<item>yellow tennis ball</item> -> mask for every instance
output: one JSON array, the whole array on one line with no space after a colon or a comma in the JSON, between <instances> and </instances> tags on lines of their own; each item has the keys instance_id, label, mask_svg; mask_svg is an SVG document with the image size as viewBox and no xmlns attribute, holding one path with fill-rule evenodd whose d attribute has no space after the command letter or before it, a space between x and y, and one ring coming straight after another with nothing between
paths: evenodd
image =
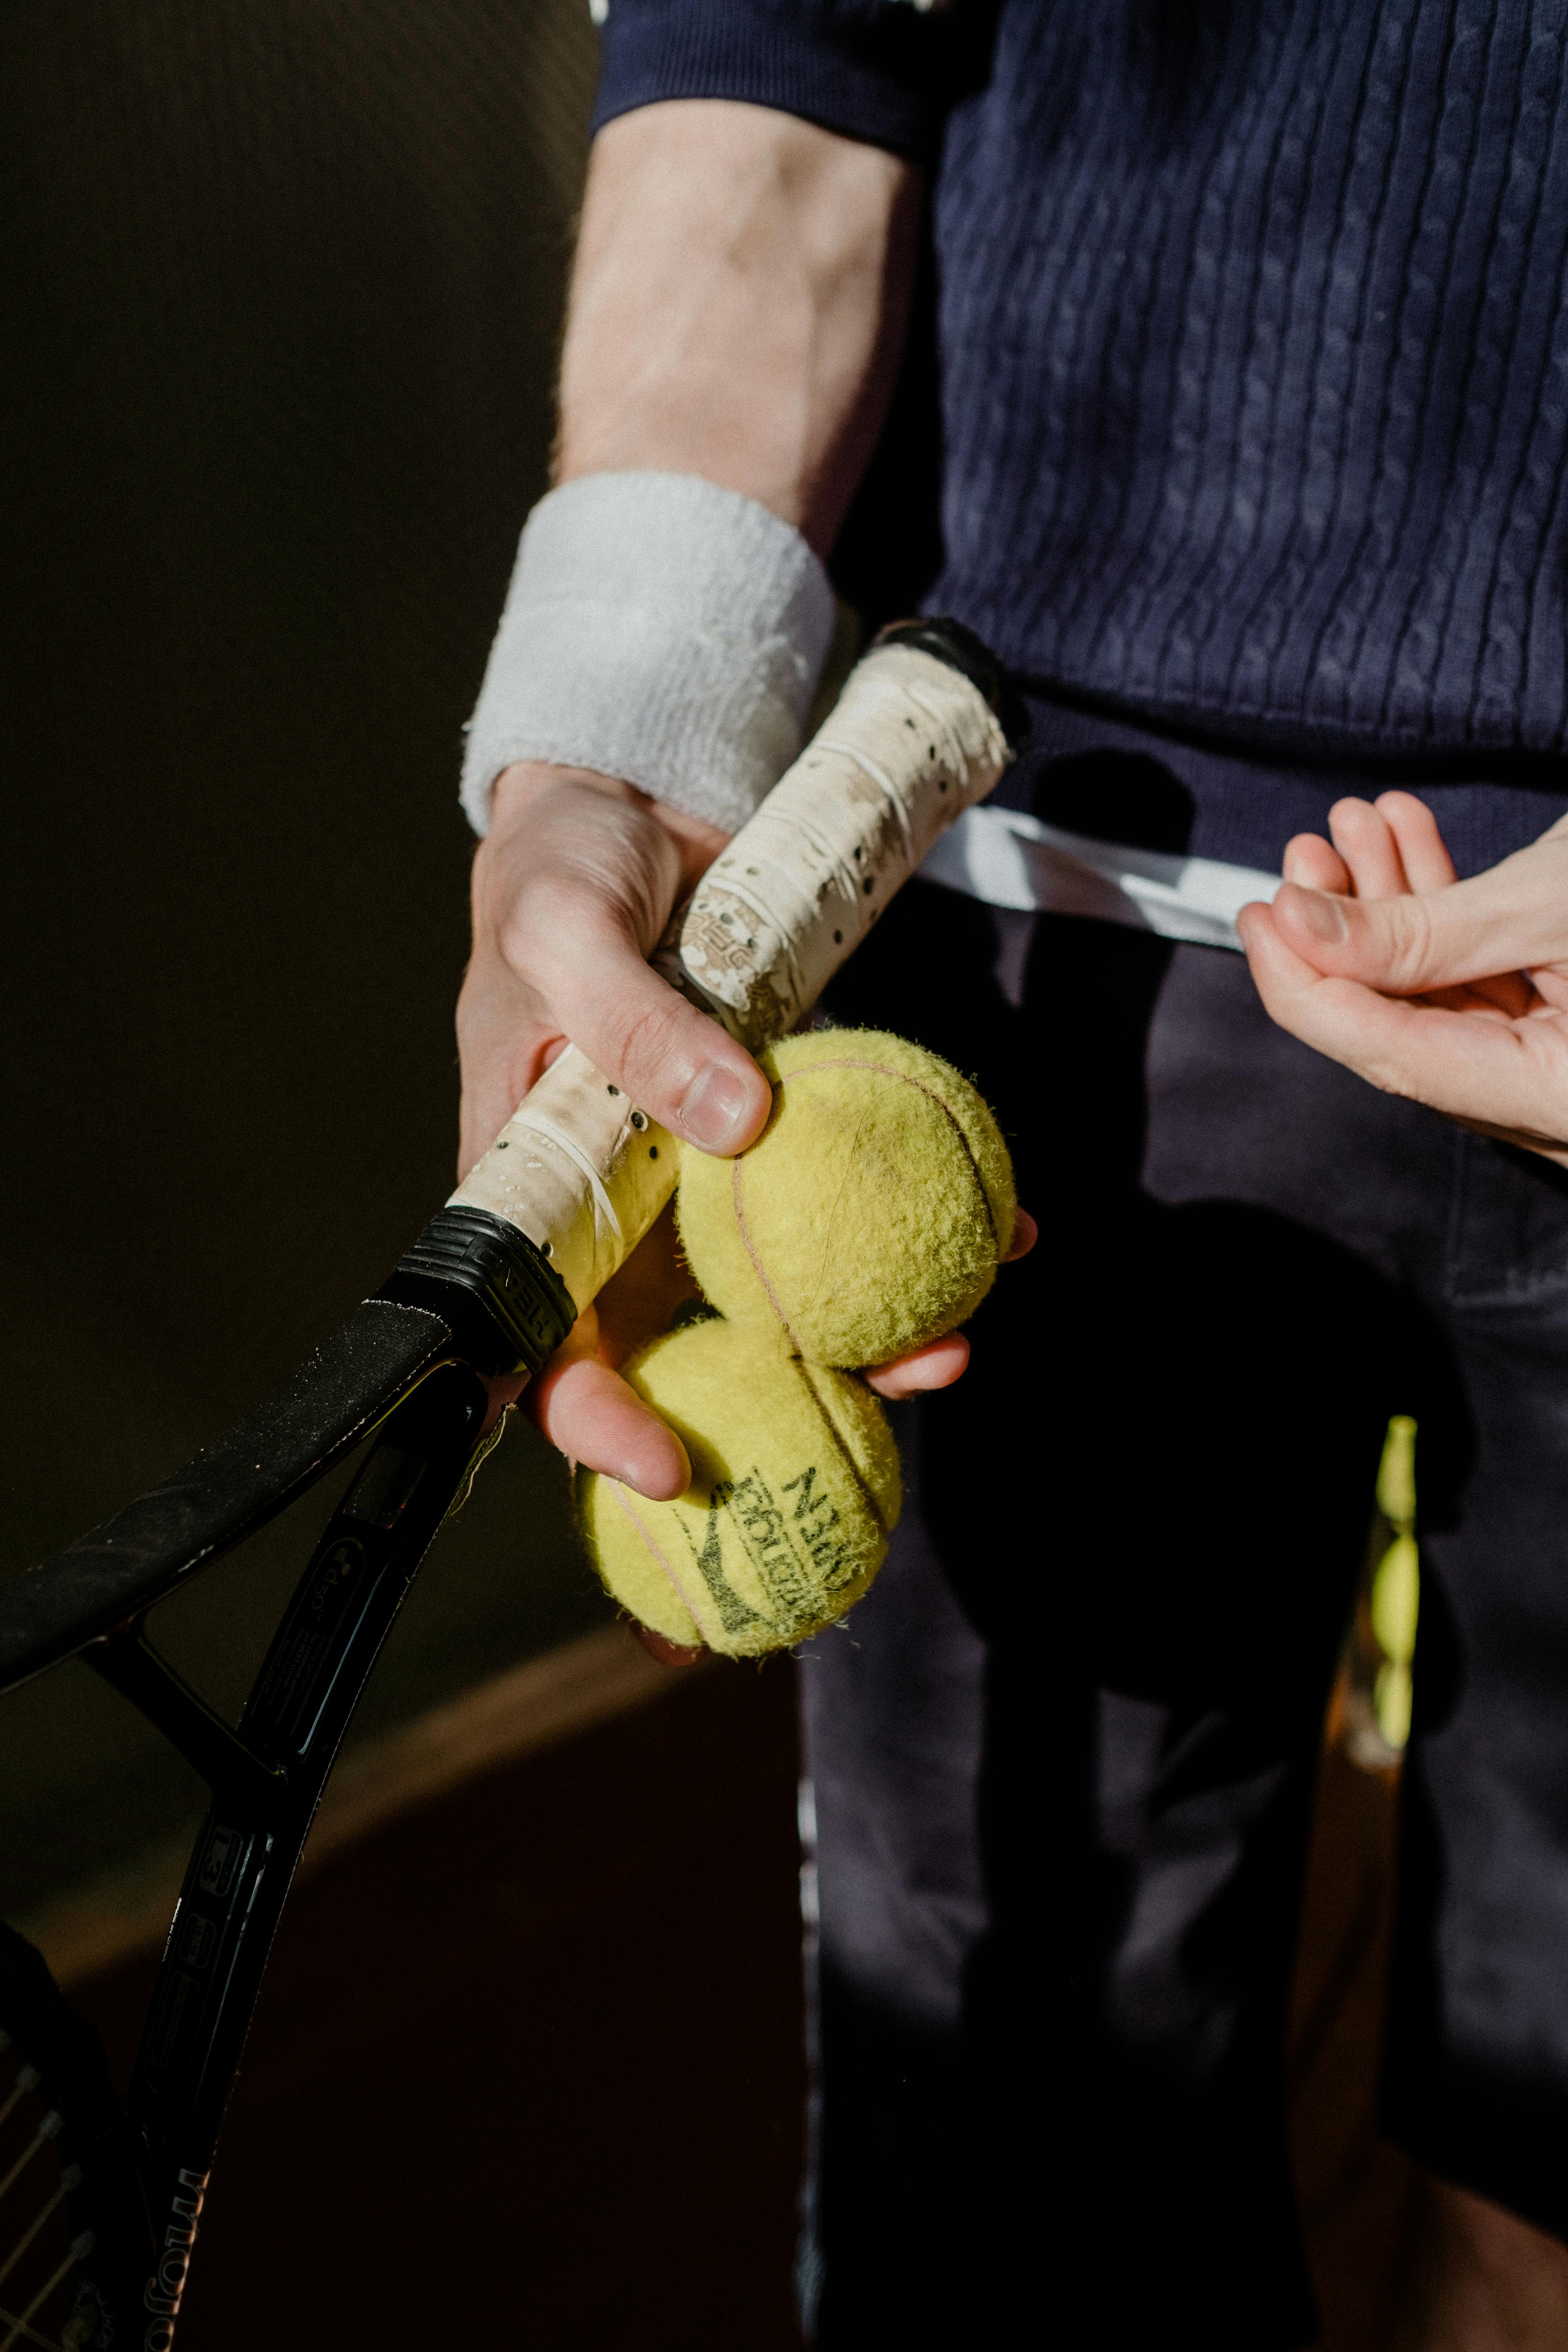
<instances>
[{"instance_id":1,"label":"yellow tennis ball","mask_svg":"<svg viewBox=\"0 0 1568 2352\"><path fill-rule=\"evenodd\" d=\"M881 1408L861 1382L838 1372L787 1360L736 1327L713 1318L656 1340L624 1366L624 1376L679 1434L693 1464L691 1486L674 1503L654 1503L610 1477L582 1472L578 1485L578 1515L599 1573L613 1596L639 1621L678 1644L700 1642L731 1655L754 1655L791 1645L842 1614L866 1589L881 1562L901 1503L898 1454Z\"/></svg>"},{"instance_id":2,"label":"yellow tennis ball","mask_svg":"<svg viewBox=\"0 0 1568 2352\"><path fill-rule=\"evenodd\" d=\"M972 1085L936 1055L885 1033L835 1029L790 1037L761 1058L774 1090L773 1110L760 1139L738 1160L720 1160L689 1150L683 1157L677 1208L682 1247L708 1299L734 1323L766 1331L788 1350L814 1362L848 1368L882 1363L958 1327L983 1300L1011 1240L1016 1202L1010 1159L994 1116Z\"/></svg>"}]
</instances>

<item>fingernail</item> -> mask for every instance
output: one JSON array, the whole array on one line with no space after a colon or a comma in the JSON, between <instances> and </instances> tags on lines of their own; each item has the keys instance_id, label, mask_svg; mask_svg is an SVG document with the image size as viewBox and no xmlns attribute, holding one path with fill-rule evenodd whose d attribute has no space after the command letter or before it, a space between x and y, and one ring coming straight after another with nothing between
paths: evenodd
<instances>
[{"instance_id":1,"label":"fingernail","mask_svg":"<svg viewBox=\"0 0 1568 2352\"><path fill-rule=\"evenodd\" d=\"M721 1065L710 1065L700 1073L680 1107L679 1122L682 1131L702 1150L720 1154L736 1148L744 1130L748 1117L750 1091L739 1076Z\"/></svg>"},{"instance_id":2,"label":"fingernail","mask_svg":"<svg viewBox=\"0 0 1568 2352\"><path fill-rule=\"evenodd\" d=\"M677 1499L689 1489L692 1478L689 1458L679 1441L675 1441L675 1462L662 1472L650 1461L646 1452L626 1461L615 1475L622 1485L653 1501L668 1501Z\"/></svg>"},{"instance_id":3,"label":"fingernail","mask_svg":"<svg viewBox=\"0 0 1568 2352\"><path fill-rule=\"evenodd\" d=\"M1302 924L1316 939L1326 943L1343 941L1349 933L1342 908L1331 895L1298 886L1294 908Z\"/></svg>"}]
</instances>

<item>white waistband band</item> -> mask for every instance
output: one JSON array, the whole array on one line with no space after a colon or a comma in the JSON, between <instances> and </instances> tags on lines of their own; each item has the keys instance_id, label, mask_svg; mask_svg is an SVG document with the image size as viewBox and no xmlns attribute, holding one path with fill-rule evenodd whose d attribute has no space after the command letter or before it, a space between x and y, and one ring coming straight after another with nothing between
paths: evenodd
<instances>
[{"instance_id":1,"label":"white waistband band","mask_svg":"<svg viewBox=\"0 0 1568 2352\"><path fill-rule=\"evenodd\" d=\"M1242 907L1255 900L1271 901L1282 880L1279 875L1209 859L1125 847L1052 827L1027 814L984 805L967 812L942 836L919 868L921 877L1003 908L1073 915L1110 921L1174 939L1240 951L1235 919Z\"/></svg>"}]
</instances>

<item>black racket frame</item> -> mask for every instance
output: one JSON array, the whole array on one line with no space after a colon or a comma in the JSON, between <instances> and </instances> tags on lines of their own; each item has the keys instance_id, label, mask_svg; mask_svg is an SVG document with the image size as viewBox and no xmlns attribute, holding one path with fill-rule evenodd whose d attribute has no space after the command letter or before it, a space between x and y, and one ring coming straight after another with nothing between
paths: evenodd
<instances>
[{"instance_id":1,"label":"black racket frame","mask_svg":"<svg viewBox=\"0 0 1568 2352\"><path fill-rule=\"evenodd\" d=\"M517 1231L477 1212L446 1210L377 1294L246 1421L155 1489L5 1591L0 1634L0 1694L74 1655L125 1696L205 1780L212 1796L169 1928L125 2098L116 2096L93 2037L22 1937L0 1927L0 2025L44 2076L43 2093L65 2116L60 2144L84 2179L71 2196L71 2224L84 2251L73 2284L83 2346L171 2352L223 2114L239 2064L278 1922L342 1737L426 1550L501 1429L482 1374L538 1370L571 1328L571 1300L552 1271ZM236 1726L216 1712L160 1654L147 1633L148 1611L297 1499L369 1438L372 1442L313 1549Z\"/></svg>"},{"instance_id":2,"label":"black racket frame","mask_svg":"<svg viewBox=\"0 0 1568 2352\"><path fill-rule=\"evenodd\" d=\"M453 1363L430 1373L387 1420L315 1547L236 1729L216 1715L153 1648L142 1619L133 1619L80 1653L84 1661L134 1704L207 1781L213 1800L192 1854L158 1971L126 2101L131 2154L147 2206L150 2244L134 2316L148 2352L171 2345L225 2105L240 2059L279 1918L342 1736L426 1549L474 1468L489 1398L479 1378ZM102 2284L121 2304L130 2281Z\"/></svg>"}]
</instances>

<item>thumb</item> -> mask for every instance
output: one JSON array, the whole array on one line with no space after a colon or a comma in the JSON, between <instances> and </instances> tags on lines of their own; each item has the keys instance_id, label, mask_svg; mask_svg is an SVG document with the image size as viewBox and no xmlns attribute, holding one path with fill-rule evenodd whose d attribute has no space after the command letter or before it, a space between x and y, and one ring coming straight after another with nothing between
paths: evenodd
<instances>
[{"instance_id":1,"label":"thumb","mask_svg":"<svg viewBox=\"0 0 1568 2352\"><path fill-rule=\"evenodd\" d=\"M542 975L553 1014L568 1036L641 1108L680 1138L710 1153L731 1156L745 1149L764 1126L772 1108L772 1090L754 1060L714 1020L684 1000L643 959L636 941L612 924L599 923L578 929L570 951Z\"/></svg>"},{"instance_id":2,"label":"thumb","mask_svg":"<svg viewBox=\"0 0 1568 2352\"><path fill-rule=\"evenodd\" d=\"M1479 876L1440 890L1363 900L1286 883L1272 904L1279 938L1319 973L1352 979L1389 995L1410 995L1568 959L1568 835L1550 835Z\"/></svg>"}]
</instances>

